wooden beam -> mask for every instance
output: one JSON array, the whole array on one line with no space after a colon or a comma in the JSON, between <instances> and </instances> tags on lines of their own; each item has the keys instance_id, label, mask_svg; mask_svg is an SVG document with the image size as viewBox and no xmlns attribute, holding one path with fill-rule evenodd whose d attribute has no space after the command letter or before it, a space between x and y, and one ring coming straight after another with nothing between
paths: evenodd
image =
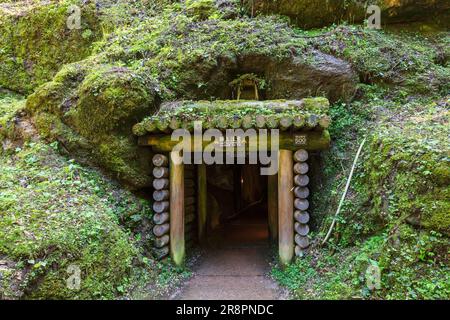
<instances>
[{"instance_id":1,"label":"wooden beam","mask_svg":"<svg viewBox=\"0 0 450 320\"><path fill-rule=\"evenodd\" d=\"M175 160L178 156L178 152L171 152L170 155L170 255L175 265L180 266L184 263L185 250L184 227L184 165Z\"/></svg>"},{"instance_id":2,"label":"wooden beam","mask_svg":"<svg viewBox=\"0 0 450 320\"><path fill-rule=\"evenodd\" d=\"M321 131L295 132L294 134L289 132L280 132L279 139L279 148L289 150L295 151L300 148L308 150L324 150L329 148L330 142L330 136L328 130ZM137 143L141 146L151 146L155 152L170 152L179 141L172 141L171 135L153 135L140 136ZM254 150L255 148L250 149L246 143L246 151L264 151L266 149L270 149L270 135L267 136L268 145L263 147L257 146L256 150ZM203 141L203 148L207 145L211 143L210 141ZM194 150L194 145L192 140L192 150Z\"/></svg>"},{"instance_id":3,"label":"wooden beam","mask_svg":"<svg viewBox=\"0 0 450 320\"><path fill-rule=\"evenodd\" d=\"M199 243L205 239L206 231L207 207L207 185L206 166L205 164L201 164L197 166L197 199L198 221L198 237Z\"/></svg>"},{"instance_id":4,"label":"wooden beam","mask_svg":"<svg viewBox=\"0 0 450 320\"><path fill-rule=\"evenodd\" d=\"M280 150L279 153L278 188L278 229L279 257L281 265L286 265L290 263L294 254L294 219L293 215L294 209L294 196L292 191L294 183L293 180L293 152L289 150Z\"/></svg>"},{"instance_id":5,"label":"wooden beam","mask_svg":"<svg viewBox=\"0 0 450 320\"><path fill-rule=\"evenodd\" d=\"M268 175L268 215L269 233L271 241L276 241L278 234L278 175L277 174L273 175Z\"/></svg>"}]
</instances>

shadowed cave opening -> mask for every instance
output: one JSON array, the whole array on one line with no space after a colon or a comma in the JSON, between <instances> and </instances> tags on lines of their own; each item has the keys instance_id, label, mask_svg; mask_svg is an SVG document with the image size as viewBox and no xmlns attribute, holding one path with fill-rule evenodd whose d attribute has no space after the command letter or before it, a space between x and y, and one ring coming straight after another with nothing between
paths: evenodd
<instances>
[{"instance_id":1,"label":"shadowed cave opening","mask_svg":"<svg viewBox=\"0 0 450 320\"><path fill-rule=\"evenodd\" d=\"M260 165L250 164L238 164L230 165L225 164L221 165L211 165L207 166L207 188L208 192L207 199L207 235L205 243L207 247L224 246L241 246L263 244L267 243L269 239L268 206L268 176L264 176L260 174Z\"/></svg>"}]
</instances>

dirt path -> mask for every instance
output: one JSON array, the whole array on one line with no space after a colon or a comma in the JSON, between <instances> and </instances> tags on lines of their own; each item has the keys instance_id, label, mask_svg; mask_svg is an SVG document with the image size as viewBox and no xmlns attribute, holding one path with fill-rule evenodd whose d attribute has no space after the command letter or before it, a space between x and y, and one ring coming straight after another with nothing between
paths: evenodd
<instances>
[{"instance_id":1,"label":"dirt path","mask_svg":"<svg viewBox=\"0 0 450 320\"><path fill-rule=\"evenodd\" d=\"M282 299L281 291L275 282L268 277L269 269L270 248L267 239L267 225L257 220L248 217L227 225L216 232L214 238L209 238L208 245L197 266L192 277L185 284L181 291L172 298L181 300L192 299L196 300L200 299L205 300L217 299L221 300L240 299L258 300L263 299Z\"/></svg>"}]
</instances>

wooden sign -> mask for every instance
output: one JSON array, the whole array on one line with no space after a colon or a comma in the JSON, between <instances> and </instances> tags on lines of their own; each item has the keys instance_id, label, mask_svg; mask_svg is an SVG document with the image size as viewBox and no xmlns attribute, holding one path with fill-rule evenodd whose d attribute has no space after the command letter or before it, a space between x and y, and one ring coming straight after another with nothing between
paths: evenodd
<instances>
[{"instance_id":1,"label":"wooden sign","mask_svg":"<svg viewBox=\"0 0 450 320\"><path fill-rule=\"evenodd\" d=\"M307 144L307 136L303 134L294 134L294 145L297 146L303 146Z\"/></svg>"}]
</instances>

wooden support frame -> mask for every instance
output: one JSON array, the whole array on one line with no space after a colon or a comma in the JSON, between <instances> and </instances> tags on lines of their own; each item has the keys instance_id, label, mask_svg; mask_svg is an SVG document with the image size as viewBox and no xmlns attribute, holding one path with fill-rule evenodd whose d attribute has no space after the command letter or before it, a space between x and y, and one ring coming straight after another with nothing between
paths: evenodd
<instances>
[{"instance_id":1,"label":"wooden support frame","mask_svg":"<svg viewBox=\"0 0 450 320\"><path fill-rule=\"evenodd\" d=\"M170 154L170 225L170 255L175 265L180 266L184 263L185 251L185 240L184 201L184 166L182 162L177 160L178 152L171 151Z\"/></svg>"},{"instance_id":2,"label":"wooden support frame","mask_svg":"<svg viewBox=\"0 0 450 320\"><path fill-rule=\"evenodd\" d=\"M322 131L316 131L300 132L296 134L285 132L281 132L279 136L279 148L288 150L295 151L301 148L309 150L324 150L329 148L330 142L330 136L328 130L324 130ZM141 146L151 146L155 152L171 152L174 146L180 142L176 141L173 141L170 134L152 134L139 137L137 142ZM266 147L269 151L271 149L270 142L270 134L267 139L268 146L257 145L252 148L246 147L246 152L252 152L263 151ZM202 145L203 148L212 142L204 141L203 140ZM192 150L194 150L194 143L192 140Z\"/></svg>"},{"instance_id":3,"label":"wooden support frame","mask_svg":"<svg viewBox=\"0 0 450 320\"><path fill-rule=\"evenodd\" d=\"M200 243L204 240L206 235L207 217L207 185L206 164L197 165L197 208L198 214L197 212L198 218L197 216L198 222L198 239Z\"/></svg>"},{"instance_id":4,"label":"wooden support frame","mask_svg":"<svg viewBox=\"0 0 450 320\"><path fill-rule=\"evenodd\" d=\"M268 199L267 203L268 209L268 213L269 235L271 240L276 241L278 237L278 174L277 174L267 176L268 180Z\"/></svg>"},{"instance_id":5,"label":"wooden support frame","mask_svg":"<svg viewBox=\"0 0 450 320\"><path fill-rule=\"evenodd\" d=\"M294 204L293 187L294 183L293 170L293 151L280 149L279 152L278 188L278 231L279 257L281 265L286 265L291 262L294 254L294 218L293 214L294 210Z\"/></svg>"}]
</instances>

